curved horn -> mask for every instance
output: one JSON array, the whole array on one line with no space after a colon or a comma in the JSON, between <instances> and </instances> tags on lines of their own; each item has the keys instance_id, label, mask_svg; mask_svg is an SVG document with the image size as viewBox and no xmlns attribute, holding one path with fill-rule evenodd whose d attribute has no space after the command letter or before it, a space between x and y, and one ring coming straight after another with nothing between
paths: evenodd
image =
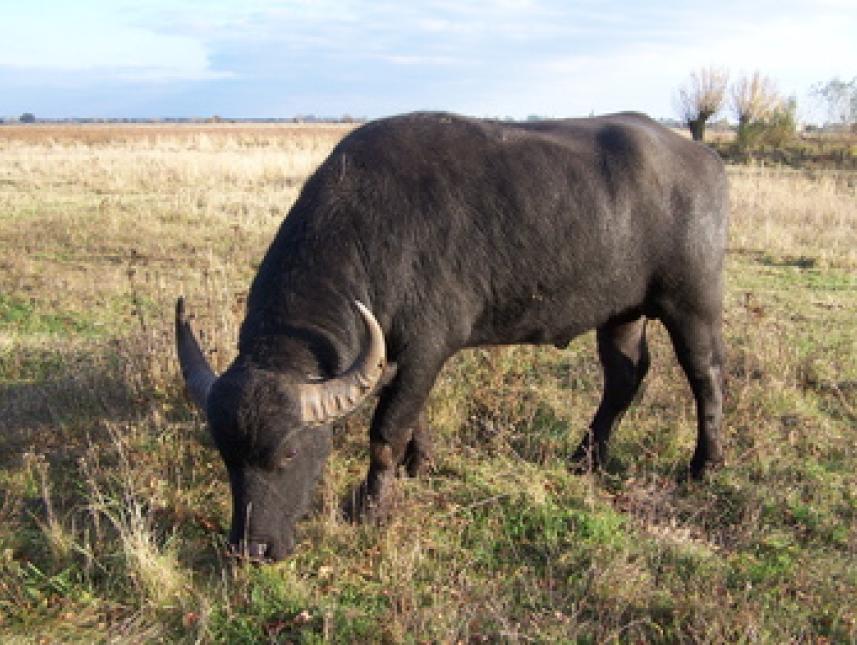
<instances>
[{"instance_id":1,"label":"curved horn","mask_svg":"<svg viewBox=\"0 0 857 645\"><path fill-rule=\"evenodd\" d=\"M298 386L302 423L309 425L323 425L354 410L366 396L370 394L379 381L383 373L386 361L385 339L381 327L371 312L360 301L355 301L369 335L369 342L353 365L341 375L332 379L316 383L303 383Z\"/></svg>"},{"instance_id":2,"label":"curved horn","mask_svg":"<svg viewBox=\"0 0 857 645\"><path fill-rule=\"evenodd\" d=\"M192 329L185 315L183 297L179 297L176 304L175 317L176 348L183 376L189 396L204 412L209 391L217 376L210 367L195 337Z\"/></svg>"}]
</instances>

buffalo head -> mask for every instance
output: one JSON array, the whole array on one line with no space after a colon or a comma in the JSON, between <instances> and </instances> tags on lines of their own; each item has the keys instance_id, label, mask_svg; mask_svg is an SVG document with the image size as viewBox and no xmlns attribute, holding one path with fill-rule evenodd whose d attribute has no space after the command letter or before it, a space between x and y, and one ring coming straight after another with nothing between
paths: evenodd
<instances>
[{"instance_id":1,"label":"buffalo head","mask_svg":"<svg viewBox=\"0 0 857 645\"><path fill-rule=\"evenodd\" d=\"M210 367L185 316L183 298L178 298L175 317L177 352L189 396L205 412L211 434L228 470L233 503L229 547L231 554L253 560L281 560L294 549L294 525L307 508L313 488L330 449L330 422L354 410L376 387L384 370L386 358L383 332L371 312L359 302L355 303L367 330L368 341L353 365L336 377L327 380L311 379L307 375L285 370L274 371L258 367L252 357L240 354L222 375L217 376Z\"/></svg>"}]
</instances>

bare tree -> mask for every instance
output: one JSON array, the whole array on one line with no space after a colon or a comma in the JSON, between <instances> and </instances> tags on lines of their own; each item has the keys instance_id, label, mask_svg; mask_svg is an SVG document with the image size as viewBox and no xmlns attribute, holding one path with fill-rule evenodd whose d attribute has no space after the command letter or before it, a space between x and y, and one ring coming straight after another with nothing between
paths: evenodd
<instances>
[{"instance_id":1,"label":"bare tree","mask_svg":"<svg viewBox=\"0 0 857 645\"><path fill-rule=\"evenodd\" d=\"M751 123L764 120L778 108L782 106L783 100L779 94L775 84L769 77L762 75L759 71L755 71L752 75L740 77L731 87L731 106L739 123L739 133Z\"/></svg>"},{"instance_id":2,"label":"bare tree","mask_svg":"<svg viewBox=\"0 0 857 645\"><path fill-rule=\"evenodd\" d=\"M849 82L841 81L838 77L827 82L814 85L811 91L815 96L826 104L829 121L836 124L857 124L857 75Z\"/></svg>"},{"instance_id":3,"label":"bare tree","mask_svg":"<svg viewBox=\"0 0 857 645\"><path fill-rule=\"evenodd\" d=\"M711 66L692 72L687 80L679 87L676 102L677 109L682 118L689 128L693 139L697 141L703 141L706 122L720 110L722 106L728 80L728 71Z\"/></svg>"}]
</instances>

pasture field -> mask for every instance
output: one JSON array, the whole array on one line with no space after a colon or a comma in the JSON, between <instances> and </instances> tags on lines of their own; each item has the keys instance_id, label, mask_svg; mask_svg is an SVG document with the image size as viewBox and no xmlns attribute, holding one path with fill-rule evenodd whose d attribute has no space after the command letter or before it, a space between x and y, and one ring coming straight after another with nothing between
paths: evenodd
<instances>
[{"instance_id":1,"label":"pasture field","mask_svg":"<svg viewBox=\"0 0 857 645\"><path fill-rule=\"evenodd\" d=\"M337 428L334 448L310 514L299 526L297 553L286 562L271 567L235 567L222 556L230 502L224 467L182 389L173 350L172 319L175 297L184 293L217 369L232 358L247 289L258 262L306 177L347 130L342 126L0 127L0 642L224 642L856 642L857 625L857 173L730 166L732 216L725 329L728 346L727 466L702 483L676 484L692 450L696 424L690 394L661 326L649 326L653 364L642 399L629 412L613 440L611 460L604 475L571 476L563 460L579 440L598 402L601 378L591 333L564 350L528 347L479 349L462 353L447 364L430 400L429 419L435 430L434 469L421 480L399 480L395 516L385 527L347 525L338 515L339 500L365 474L369 404Z\"/></svg>"}]
</instances>

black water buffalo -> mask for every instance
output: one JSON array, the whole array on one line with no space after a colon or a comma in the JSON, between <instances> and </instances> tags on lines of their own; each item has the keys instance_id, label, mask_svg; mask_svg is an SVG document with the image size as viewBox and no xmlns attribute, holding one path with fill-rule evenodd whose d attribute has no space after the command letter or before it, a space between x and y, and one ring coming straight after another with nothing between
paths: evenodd
<instances>
[{"instance_id":1,"label":"black water buffalo","mask_svg":"<svg viewBox=\"0 0 857 645\"><path fill-rule=\"evenodd\" d=\"M402 464L414 475L426 459L428 439L422 410L444 361L462 348L490 344L547 343L562 347L581 332L597 328L598 351L604 370L603 399L572 461L596 466L605 459L609 434L629 405L647 371L646 319L657 318L666 326L696 399L699 433L689 472L699 477L707 465L721 461L723 343L721 338L722 274L727 228L727 192L723 165L714 153L637 114L527 123L486 121L439 113L418 113L370 122L346 136L307 182L268 250L250 290L236 359L219 378L209 367L178 302L176 310L177 351L190 395L206 412L210 430L228 469L233 499L230 543L235 551L255 559L280 560L294 548L294 523L304 511L331 445L331 421L350 413L375 390L380 396L370 428L370 465L353 510L357 515L383 512L394 471Z\"/></svg>"}]
</instances>

